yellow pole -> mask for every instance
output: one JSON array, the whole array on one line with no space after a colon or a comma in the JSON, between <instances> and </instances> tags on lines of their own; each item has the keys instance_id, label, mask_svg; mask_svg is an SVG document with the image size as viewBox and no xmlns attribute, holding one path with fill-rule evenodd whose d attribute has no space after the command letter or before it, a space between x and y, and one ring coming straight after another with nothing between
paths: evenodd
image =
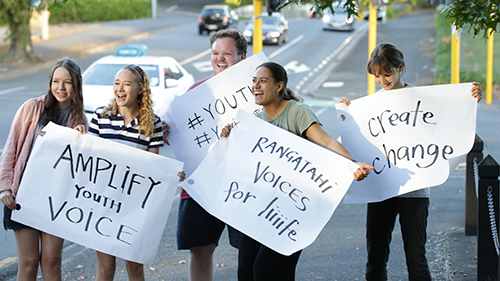
<instances>
[{"instance_id":1,"label":"yellow pole","mask_svg":"<svg viewBox=\"0 0 500 281\"><path fill-rule=\"evenodd\" d=\"M491 28L488 30L489 34L488 43L487 64L486 86L486 104L491 104L492 100L492 95L493 73L493 58L494 50L494 33L492 29Z\"/></svg>"},{"instance_id":2,"label":"yellow pole","mask_svg":"<svg viewBox=\"0 0 500 281\"><path fill-rule=\"evenodd\" d=\"M262 52L262 20L261 16L262 12L262 0L255 0L253 1L254 7L254 22L253 43L253 48L254 54L261 52Z\"/></svg>"},{"instance_id":3,"label":"yellow pole","mask_svg":"<svg viewBox=\"0 0 500 281\"><path fill-rule=\"evenodd\" d=\"M452 26L451 53L451 83L453 84L460 83L460 39L458 35L458 30L456 30L455 25Z\"/></svg>"},{"instance_id":4,"label":"yellow pole","mask_svg":"<svg viewBox=\"0 0 500 281\"><path fill-rule=\"evenodd\" d=\"M375 6L370 2L369 7L370 11L369 16L369 27L368 58L370 58L372 51L375 49L377 41L377 10ZM369 74L368 77L368 95L375 93L375 78L374 76Z\"/></svg>"}]
</instances>

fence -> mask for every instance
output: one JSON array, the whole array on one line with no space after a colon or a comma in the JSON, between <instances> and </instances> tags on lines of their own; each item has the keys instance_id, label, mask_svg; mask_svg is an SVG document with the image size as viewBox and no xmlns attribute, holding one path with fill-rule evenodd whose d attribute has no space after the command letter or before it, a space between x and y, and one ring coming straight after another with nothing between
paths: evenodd
<instances>
[{"instance_id":1,"label":"fence","mask_svg":"<svg viewBox=\"0 0 500 281\"><path fill-rule=\"evenodd\" d=\"M466 235L477 235L477 280L500 280L499 237L498 239L499 214L499 181L500 167L498 163L489 155L482 159L483 141L476 135L476 140L473 148L467 156L466 187L466 216L465 229Z\"/></svg>"}]
</instances>

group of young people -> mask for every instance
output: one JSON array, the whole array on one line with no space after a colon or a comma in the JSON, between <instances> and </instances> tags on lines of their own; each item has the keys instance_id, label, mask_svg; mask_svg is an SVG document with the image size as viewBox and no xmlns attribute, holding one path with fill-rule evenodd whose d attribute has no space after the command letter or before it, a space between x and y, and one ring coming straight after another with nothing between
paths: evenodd
<instances>
[{"instance_id":1,"label":"group of young people","mask_svg":"<svg viewBox=\"0 0 500 281\"><path fill-rule=\"evenodd\" d=\"M14 230L19 261L18 280L35 280L40 264L43 280L61 280L62 239L18 223L11 219L11 214L16 208L15 199L26 163L34 143L45 125L51 122L152 152L157 154L169 134L169 126L154 114L147 74L138 65L127 65L116 73L113 89L115 95L109 105L97 109L89 125L83 111L82 81L80 67L72 59L66 58L58 61L50 70L48 91L44 95L27 101L19 108L14 118L8 138L0 159L0 199L4 205L4 228ZM390 239L396 217L399 213L401 223L410 280L431 280L425 255L426 227L430 194L427 188L377 203L368 203L367 236L368 261L366 267L366 280L387 280L387 267ZM256 104L263 106L263 110L257 117L346 157L352 159L348 151L325 131L314 111L287 87L288 79L286 71L280 64L267 62L257 67L252 78L252 89ZM183 188L180 197L177 227L177 239L178 249L190 249L189 270L189 280L215 280L215 269L213 255L226 224L204 210ZM231 245L238 248L238 280L295 280L295 271L301 251L288 256L282 255L228 226ZM405 67L403 53L393 44L381 43L373 52L367 66L367 72L374 75L377 83L383 88L380 92L411 86L401 80ZM192 85L191 89L246 58L247 48L246 39L239 30L225 29L211 34L210 40L213 75ZM96 280L113 280L116 267L116 257L97 251L98 268ZM143 265L128 260L126 264L129 280L144 280ZM357 180L365 180L373 166L357 162L359 167L353 176ZM471 95L479 101L482 94L479 84L475 83ZM221 137L230 137L231 126L226 126L221 132ZM350 105L349 99L342 99L343 103ZM184 178L184 172L179 172L180 179Z\"/></svg>"}]
</instances>

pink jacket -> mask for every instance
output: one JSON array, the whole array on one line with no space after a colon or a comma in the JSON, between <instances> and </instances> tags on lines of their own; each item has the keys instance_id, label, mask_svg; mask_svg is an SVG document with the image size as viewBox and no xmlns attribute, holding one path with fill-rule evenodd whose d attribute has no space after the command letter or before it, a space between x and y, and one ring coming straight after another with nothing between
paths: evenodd
<instances>
[{"instance_id":1,"label":"pink jacket","mask_svg":"<svg viewBox=\"0 0 500 281\"><path fill-rule=\"evenodd\" d=\"M7 190L11 190L14 197L16 196L24 169L29 155L37 125L45 104L45 95L39 97L30 99L23 104L18 110L13 120L7 140L0 158L0 191ZM68 119L67 127L73 128L79 125L76 117L71 114Z\"/></svg>"}]
</instances>

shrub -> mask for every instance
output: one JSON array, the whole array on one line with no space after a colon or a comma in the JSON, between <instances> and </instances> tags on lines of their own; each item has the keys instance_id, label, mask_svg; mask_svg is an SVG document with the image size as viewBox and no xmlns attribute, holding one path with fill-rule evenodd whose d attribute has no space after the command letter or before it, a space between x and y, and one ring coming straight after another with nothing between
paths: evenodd
<instances>
[{"instance_id":1,"label":"shrub","mask_svg":"<svg viewBox=\"0 0 500 281\"><path fill-rule=\"evenodd\" d=\"M151 15L151 0L73 0L59 5L53 6L51 9L50 24L69 23L98 22L141 18L150 17Z\"/></svg>"}]
</instances>

